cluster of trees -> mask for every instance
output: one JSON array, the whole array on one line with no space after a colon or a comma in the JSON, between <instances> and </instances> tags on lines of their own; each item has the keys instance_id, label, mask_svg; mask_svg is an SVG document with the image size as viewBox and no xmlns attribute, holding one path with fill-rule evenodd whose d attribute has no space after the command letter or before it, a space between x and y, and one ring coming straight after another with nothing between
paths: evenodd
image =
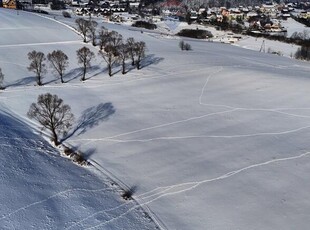
<instances>
[{"instance_id":1,"label":"cluster of trees","mask_svg":"<svg viewBox=\"0 0 310 230\"><path fill-rule=\"evenodd\" d=\"M136 66L137 69L141 69L141 61L145 56L146 46L145 42L141 41L137 42L131 37L124 41L122 35L115 31L108 31L104 26L97 30L98 23L96 21L88 20L81 18L75 20L78 32L81 34L85 43L90 40L93 46L99 46L99 55L104 59L107 64L108 68L109 76L112 76L112 69L115 64L122 64L122 74L126 74L126 60L130 58L132 66Z\"/></svg>"},{"instance_id":2,"label":"cluster of trees","mask_svg":"<svg viewBox=\"0 0 310 230\"><path fill-rule=\"evenodd\" d=\"M179 46L182 51L184 50L188 51L192 49L190 44L189 43L185 43L182 39L179 43Z\"/></svg>"}]
</instances>

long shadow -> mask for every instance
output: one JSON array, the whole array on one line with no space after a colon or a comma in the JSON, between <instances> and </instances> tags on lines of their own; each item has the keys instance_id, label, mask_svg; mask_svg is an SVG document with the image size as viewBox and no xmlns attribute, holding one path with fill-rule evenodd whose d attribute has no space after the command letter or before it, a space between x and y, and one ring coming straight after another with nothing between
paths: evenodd
<instances>
[{"instance_id":1,"label":"long shadow","mask_svg":"<svg viewBox=\"0 0 310 230\"><path fill-rule=\"evenodd\" d=\"M74 130L61 140L64 141L76 134L77 135L84 134L87 130L96 126L101 122L108 119L111 115L115 113L115 109L112 103L100 103L99 105L91 107L83 111L82 115L79 119L77 125Z\"/></svg>"},{"instance_id":2,"label":"long shadow","mask_svg":"<svg viewBox=\"0 0 310 230\"><path fill-rule=\"evenodd\" d=\"M141 68L148 67L146 66L152 65L156 65L165 59L161 57L155 57L155 55L153 54L149 54L151 55L147 55L143 60L142 58L141 64Z\"/></svg>"},{"instance_id":3,"label":"long shadow","mask_svg":"<svg viewBox=\"0 0 310 230\"><path fill-rule=\"evenodd\" d=\"M100 71L94 74L87 78L85 79L87 80L94 77L104 73L108 71L107 70L109 69L105 68Z\"/></svg>"},{"instance_id":4,"label":"long shadow","mask_svg":"<svg viewBox=\"0 0 310 230\"><path fill-rule=\"evenodd\" d=\"M67 83L79 77L81 77L83 70L83 68L81 67L77 68L75 68L71 70L67 73L65 74L64 79L65 83Z\"/></svg>"},{"instance_id":5,"label":"long shadow","mask_svg":"<svg viewBox=\"0 0 310 230\"><path fill-rule=\"evenodd\" d=\"M23 86L31 83L36 84L36 77L32 76L28 77L26 77L16 81L14 83L6 85L6 87L10 87Z\"/></svg>"},{"instance_id":6,"label":"long shadow","mask_svg":"<svg viewBox=\"0 0 310 230\"><path fill-rule=\"evenodd\" d=\"M85 151L83 151L83 156L85 159L89 159L92 155L96 153L97 150L95 148L91 148Z\"/></svg>"}]
</instances>

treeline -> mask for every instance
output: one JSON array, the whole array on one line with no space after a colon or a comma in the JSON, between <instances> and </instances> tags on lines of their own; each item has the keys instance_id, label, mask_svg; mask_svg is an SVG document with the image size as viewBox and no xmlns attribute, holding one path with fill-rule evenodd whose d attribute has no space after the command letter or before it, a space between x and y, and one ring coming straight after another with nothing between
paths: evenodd
<instances>
[{"instance_id":1,"label":"treeline","mask_svg":"<svg viewBox=\"0 0 310 230\"><path fill-rule=\"evenodd\" d=\"M77 30L82 36L85 43L89 41L95 46L99 46L99 53L103 58L108 65L109 75L112 76L112 68L114 64L118 62L122 65L122 74L126 74L126 67L125 63L127 59L130 59L133 66L136 66L139 70L141 67L141 61L145 56L146 46L145 42L141 41L137 42L131 37L124 41L122 35L114 31L108 31L104 26L97 30L98 23L96 21L86 20L82 18L79 18L76 20Z\"/></svg>"},{"instance_id":2,"label":"treeline","mask_svg":"<svg viewBox=\"0 0 310 230\"><path fill-rule=\"evenodd\" d=\"M106 62L109 76L113 76L113 68L117 65L121 65L122 75L127 73L126 65L128 61L139 70L142 67L141 62L145 56L146 48L145 42L141 41L137 42L132 36L125 40L123 39L122 35L115 31L108 31L105 27L101 27L97 32L97 22L80 18L76 20L77 29L82 36L85 43L91 41L92 45L99 47L98 55ZM69 57L61 50L54 50L46 55L40 51L34 50L28 53L28 59L30 63L27 69L35 74L37 83L39 86L43 85L43 78L48 71L48 67L54 72L56 77L64 84L64 77L69 64ZM76 51L76 57L78 65L80 65L82 69L81 77L81 81L85 81L87 72L92 65L92 63L96 55L88 47L84 46ZM0 89L4 89L3 83L4 79L4 75L0 67Z\"/></svg>"}]
</instances>

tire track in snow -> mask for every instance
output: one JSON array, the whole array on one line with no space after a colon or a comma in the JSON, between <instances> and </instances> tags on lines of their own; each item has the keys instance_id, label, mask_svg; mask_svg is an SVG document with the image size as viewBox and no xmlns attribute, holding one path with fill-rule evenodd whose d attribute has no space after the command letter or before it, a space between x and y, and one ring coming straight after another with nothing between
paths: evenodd
<instances>
[{"instance_id":1,"label":"tire track in snow","mask_svg":"<svg viewBox=\"0 0 310 230\"><path fill-rule=\"evenodd\" d=\"M192 117L185 119L159 125L149 127L132 131L119 134L108 137L100 138L87 138L81 139L69 140L68 142L86 141L90 141L87 143L82 145L84 145L84 146L89 144L93 142L100 141L113 140L113 138L124 136L141 132L159 128L165 127L177 124L184 123L188 122L189 121L200 119L205 117L212 116L220 114L228 113L232 111L234 111L237 109L232 109L228 110L212 113L201 115L203 116Z\"/></svg>"},{"instance_id":2,"label":"tire track in snow","mask_svg":"<svg viewBox=\"0 0 310 230\"><path fill-rule=\"evenodd\" d=\"M285 135L308 129L310 128L310 124L309 126L306 126L290 130L288 130L281 132L272 132L247 134L235 135L202 135L182 136L173 136L161 137L145 139L131 139L127 140L117 139L107 139L104 141L111 142L123 143L138 142L143 142L141 143L147 142L165 140L182 140L187 139L208 138L221 138L225 139L238 138L251 137L266 136L281 135Z\"/></svg>"},{"instance_id":3,"label":"tire track in snow","mask_svg":"<svg viewBox=\"0 0 310 230\"><path fill-rule=\"evenodd\" d=\"M305 157L310 155L310 151L296 156L274 159L260 163L254 164L235 170L229 172L220 176L213 178L200 181L196 181L177 184L164 187L158 187L151 191L163 189L169 189L167 190L176 189L180 187L183 189L180 189L175 191L167 192L163 193L156 197L150 200L146 201L142 198L143 199L137 199L139 205L136 205L128 210L119 215L92 227L86 228L87 230L94 229L104 226L119 219L123 217L135 209L149 204L158 200L161 198L168 196L175 195L189 191L194 189L203 184L209 183L229 178L237 174L259 167L284 161L289 161ZM103 213L100 210L99 212L92 214L91 217L97 215ZM182 188L182 187L186 186L190 186L186 188ZM85 220L90 218L90 217L83 219ZM80 223L84 221L80 221Z\"/></svg>"}]
</instances>

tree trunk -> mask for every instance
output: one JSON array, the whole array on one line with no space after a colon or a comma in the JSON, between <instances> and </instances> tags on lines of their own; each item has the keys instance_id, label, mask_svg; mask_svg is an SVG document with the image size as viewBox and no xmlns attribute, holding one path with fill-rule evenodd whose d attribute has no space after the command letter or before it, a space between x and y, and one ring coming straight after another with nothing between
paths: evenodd
<instances>
[{"instance_id":1,"label":"tree trunk","mask_svg":"<svg viewBox=\"0 0 310 230\"><path fill-rule=\"evenodd\" d=\"M85 81L86 71L86 66L84 66L83 71L83 75L81 80L84 81Z\"/></svg>"},{"instance_id":2,"label":"tree trunk","mask_svg":"<svg viewBox=\"0 0 310 230\"><path fill-rule=\"evenodd\" d=\"M108 66L108 71L110 78L112 75L112 67L110 63Z\"/></svg>"},{"instance_id":3,"label":"tree trunk","mask_svg":"<svg viewBox=\"0 0 310 230\"><path fill-rule=\"evenodd\" d=\"M42 85L41 78L41 76L39 74L37 77L37 83L40 87Z\"/></svg>"},{"instance_id":4,"label":"tree trunk","mask_svg":"<svg viewBox=\"0 0 310 230\"><path fill-rule=\"evenodd\" d=\"M52 129L53 139L54 142L57 147L60 143L59 143L57 134L55 130L56 129Z\"/></svg>"},{"instance_id":5,"label":"tree trunk","mask_svg":"<svg viewBox=\"0 0 310 230\"><path fill-rule=\"evenodd\" d=\"M136 63L137 69L140 70L140 60L137 60Z\"/></svg>"},{"instance_id":6,"label":"tree trunk","mask_svg":"<svg viewBox=\"0 0 310 230\"><path fill-rule=\"evenodd\" d=\"M61 81L61 83L64 83L63 77L64 76L60 75Z\"/></svg>"},{"instance_id":7,"label":"tree trunk","mask_svg":"<svg viewBox=\"0 0 310 230\"><path fill-rule=\"evenodd\" d=\"M124 62L123 60L122 65L122 74L125 74L126 72L125 60Z\"/></svg>"}]
</instances>

